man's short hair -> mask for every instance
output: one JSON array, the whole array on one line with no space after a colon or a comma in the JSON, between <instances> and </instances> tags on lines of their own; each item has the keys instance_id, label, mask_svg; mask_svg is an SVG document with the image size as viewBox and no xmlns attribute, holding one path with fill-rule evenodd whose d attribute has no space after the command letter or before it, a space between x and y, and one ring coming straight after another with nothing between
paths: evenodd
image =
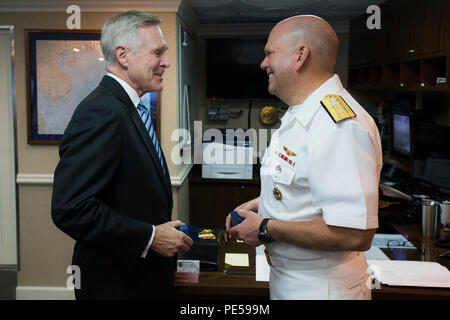
<instances>
[{"instance_id":1,"label":"man's short hair","mask_svg":"<svg viewBox=\"0 0 450 320\"><path fill-rule=\"evenodd\" d=\"M139 27L150 25L159 25L162 21L162 19L152 14L131 10L133 11L128 11L115 16L108 19L103 26L100 43L103 54L107 65L112 65L116 63L115 48L119 45L125 46L129 48L134 52L137 52L140 48L142 44Z\"/></svg>"}]
</instances>

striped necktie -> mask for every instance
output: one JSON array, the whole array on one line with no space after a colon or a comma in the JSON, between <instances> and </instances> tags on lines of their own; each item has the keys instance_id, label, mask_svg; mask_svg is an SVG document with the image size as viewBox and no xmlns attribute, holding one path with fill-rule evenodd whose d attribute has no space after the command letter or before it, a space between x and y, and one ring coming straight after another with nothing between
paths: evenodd
<instances>
[{"instance_id":1,"label":"striped necktie","mask_svg":"<svg viewBox=\"0 0 450 320\"><path fill-rule=\"evenodd\" d=\"M154 145L160 161L163 171L164 175L165 173L161 148L160 148L156 134L156 133L152 124L152 120L150 116L149 109L141 102L140 102L137 108L141 118L145 126Z\"/></svg>"}]
</instances>

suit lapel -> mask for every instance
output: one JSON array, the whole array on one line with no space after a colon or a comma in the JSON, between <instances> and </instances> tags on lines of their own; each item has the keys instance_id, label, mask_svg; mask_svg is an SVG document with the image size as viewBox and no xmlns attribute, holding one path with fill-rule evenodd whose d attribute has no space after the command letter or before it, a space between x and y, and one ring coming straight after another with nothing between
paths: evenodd
<instances>
[{"instance_id":1,"label":"suit lapel","mask_svg":"<svg viewBox=\"0 0 450 320\"><path fill-rule=\"evenodd\" d=\"M150 155L153 162L157 169L158 174L162 181L168 194L171 201L172 201L172 196L170 180L167 179L169 171L168 171L164 156L163 157L166 175L165 173L164 175L161 165L156 149L153 143L150 138L149 134L145 127L143 122L138 113L130 98L126 92L118 82L111 77L107 76L104 76L100 84L107 88L122 102L124 107L132 121L144 144Z\"/></svg>"},{"instance_id":2,"label":"suit lapel","mask_svg":"<svg viewBox=\"0 0 450 320\"><path fill-rule=\"evenodd\" d=\"M150 138L149 134L136 110L132 109L127 113L130 117L145 145L150 154L153 161L155 165L158 169L158 173L170 195L169 189L167 183L166 176L163 172L161 164L161 161L160 161L154 145ZM164 172L168 172L166 168Z\"/></svg>"},{"instance_id":3,"label":"suit lapel","mask_svg":"<svg viewBox=\"0 0 450 320\"><path fill-rule=\"evenodd\" d=\"M172 198L172 188L171 183L170 176L166 161L165 157L163 153L164 152L161 152L163 160L164 166L166 183L167 183L170 196L171 200Z\"/></svg>"}]
</instances>

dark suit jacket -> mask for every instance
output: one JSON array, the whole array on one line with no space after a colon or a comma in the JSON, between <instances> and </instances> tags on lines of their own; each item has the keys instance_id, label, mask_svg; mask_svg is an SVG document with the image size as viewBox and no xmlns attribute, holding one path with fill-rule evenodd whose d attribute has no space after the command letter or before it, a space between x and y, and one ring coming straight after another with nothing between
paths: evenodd
<instances>
[{"instance_id":1,"label":"dark suit jacket","mask_svg":"<svg viewBox=\"0 0 450 320\"><path fill-rule=\"evenodd\" d=\"M173 204L170 179L165 159L164 164L166 174L163 173L157 153L146 129L132 101L119 83L109 76L104 76L99 86L78 105L64 134L60 147L60 160L55 171L52 202L52 217L56 226L71 237L76 240L73 256L73 265L79 266L81 271L81 289L75 291L77 299L163 299L170 298L173 292L174 259L162 257L150 249L145 259L140 257L152 236L152 226L170 221Z\"/></svg>"}]
</instances>

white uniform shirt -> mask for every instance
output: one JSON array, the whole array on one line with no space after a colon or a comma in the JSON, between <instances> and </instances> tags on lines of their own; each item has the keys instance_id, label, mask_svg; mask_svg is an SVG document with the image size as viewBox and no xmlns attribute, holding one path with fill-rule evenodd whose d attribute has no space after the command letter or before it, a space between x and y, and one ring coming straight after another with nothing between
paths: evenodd
<instances>
[{"instance_id":1,"label":"white uniform shirt","mask_svg":"<svg viewBox=\"0 0 450 320\"><path fill-rule=\"evenodd\" d=\"M378 228L378 192L379 176L382 165L382 152L378 130L372 118L351 96L342 86L338 76L334 75L308 97L301 105L291 106L281 120L282 124L272 137L271 142L262 160L261 175L261 194L259 208L259 214L264 217L285 221L309 221L322 217L327 225L360 229ZM322 258L339 258L349 252L328 252L302 248L280 241L265 245L271 256L297 260L310 260ZM326 94L339 94L355 113L356 117L335 123L320 102ZM282 195L282 200L277 200L273 193L275 187Z\"/></svg>"}]
</instances>

